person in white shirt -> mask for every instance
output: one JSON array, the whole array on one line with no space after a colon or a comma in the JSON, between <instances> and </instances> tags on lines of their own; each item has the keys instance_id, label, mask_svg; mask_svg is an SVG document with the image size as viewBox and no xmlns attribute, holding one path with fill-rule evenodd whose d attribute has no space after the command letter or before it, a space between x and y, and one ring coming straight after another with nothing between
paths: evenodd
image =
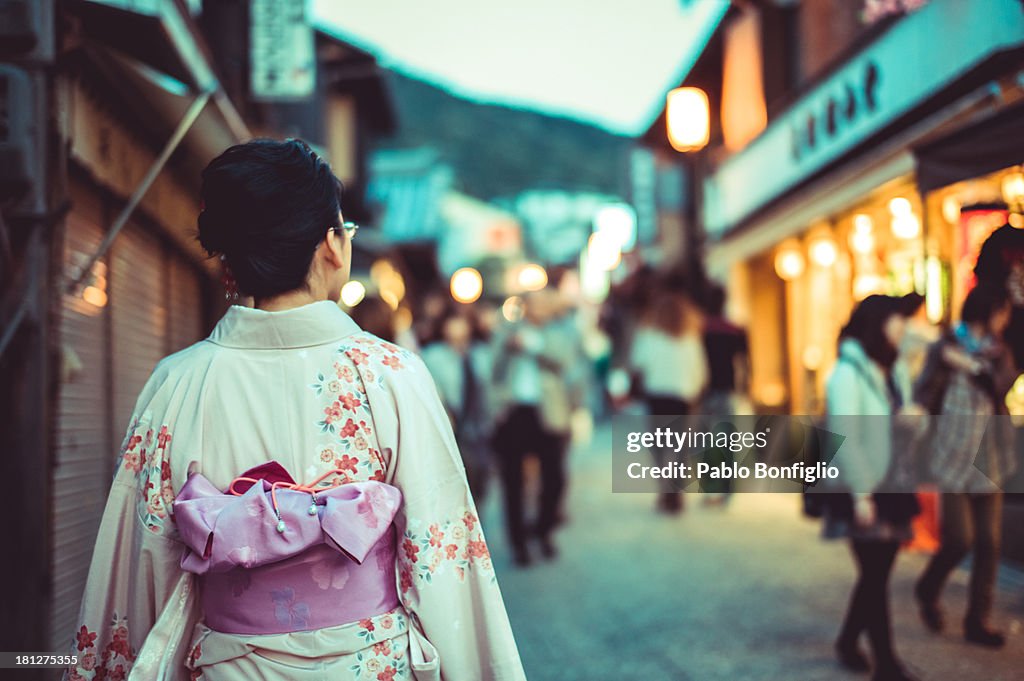
<instances>
[{"instance_id":1,"label":"person in white shirt","mask_svg":"<svg viewBox=\"0 0 1024 681\"><path fill-rule=\"evenodd\" d=\"M654 296L634 335L630 362L651 416L684 416L692 412L707 384L709 373L698 314L682 294L671 291L664 291ZM682 510L682 499L678 491L666 487L659 497L658 509L675 514ZM664 458L664 452L657 450L653 453L660 463Z\"/></svg>"}]
</instances>

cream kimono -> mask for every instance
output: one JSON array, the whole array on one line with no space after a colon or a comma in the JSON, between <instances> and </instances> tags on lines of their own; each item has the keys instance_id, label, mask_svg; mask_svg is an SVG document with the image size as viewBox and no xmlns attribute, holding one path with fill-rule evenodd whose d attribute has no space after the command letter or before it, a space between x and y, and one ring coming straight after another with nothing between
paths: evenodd
<instances>
[{"instance_id":1,"label":"cream kimono","mask_svg":"<svg viewBox=\"0 0 1024 681\"><path fill-rule=\"evenodd\" d=\"M364 332L332 302L322 302L287 311L269 312L233 306L207 339L160 362L141 395L127 433L98 537L73 649L80 663L66 675L68 679L335 679L382 680L443 678L447 681L525 678L452 431L429 374L417 356ZM191 473L201 473L222 491L244 471L272 459L280 463L297 482L308 482L336 468L334 482L382 481L400 489L403 503L395 517L399 606L392 611L340 626L281 634L247 635L216 633L205 626L197 595L196 576L179 568L182 551L171 504ZM308 603L278 603L286 614L301 613ZM336 584L326 577L323 598L329 599Z\"/></svg>"}]
</instances>

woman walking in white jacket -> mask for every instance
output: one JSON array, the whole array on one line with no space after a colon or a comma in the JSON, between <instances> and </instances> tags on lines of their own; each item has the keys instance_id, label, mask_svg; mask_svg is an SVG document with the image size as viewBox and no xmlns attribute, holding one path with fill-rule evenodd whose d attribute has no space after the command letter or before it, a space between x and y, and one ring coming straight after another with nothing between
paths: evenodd
<instances>
[{"instance_id":1,"label":"woman walking in white jacket","mask_svg":"<svg viewBox=\"0 0 1024 681\"><path fill-rule=\"evenodd\" d=\"M899 298L873 294L859 304L840 335L839 356L827 385L828 429L847 438L833 459L850 493L826 494L825 532L828 537L848 537L859 574L835 648L841 665L853 671L866 671L871 668L857 641L866 633L873 653L874 681L908 681L913 678L904 669L893 649L889 608L888 582L901 543L911 537L911 521L920 511L913 493L884 491L893 465L894 415L906 409L910 384L897 357L908 311Z\"/></svg>"}]
</instances>

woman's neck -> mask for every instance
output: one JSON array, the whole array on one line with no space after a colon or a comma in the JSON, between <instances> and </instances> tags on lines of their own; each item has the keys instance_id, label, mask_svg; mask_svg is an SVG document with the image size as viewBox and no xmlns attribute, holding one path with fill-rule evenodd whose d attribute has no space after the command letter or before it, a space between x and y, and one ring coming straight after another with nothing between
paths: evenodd
<instances>
[{"instance_id":1,"label":"woman's neck","mask_svg":"<svg viewBox=\"0 0 1024 681\"><path fill-rule=\"evenodd\" d=\"M300 289L268 298L253 301L255 308L267 311L281 311L299 307L328 299L324 297L318 297L308 290L304 289Z\"/></svg>"}]
</instances>

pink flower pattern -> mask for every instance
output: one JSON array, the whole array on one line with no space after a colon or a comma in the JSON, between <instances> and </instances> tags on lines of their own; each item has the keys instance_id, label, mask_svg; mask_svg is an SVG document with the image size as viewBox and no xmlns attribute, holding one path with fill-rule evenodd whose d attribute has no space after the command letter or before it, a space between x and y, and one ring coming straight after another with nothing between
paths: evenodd
<instances>
[{"instance_id":1,"label":"pink flower pattern","mask_svg":"<svg viewBox=\"0 0 1024 681\"><path fill-rule=\"evenodd\" d=\"M173 524L168 524L167 519L174 520L170 510L174 497L169 460L170 448L173 436L167 423L155 430L135 418L131 423L120 454L119 467L130 474L138 484L137 513L145 528L154 534L173 535Z\"/></svg>"},{"instance_id":2,"label":"pink flower pattern","mask_svg":"<svg viewBox=\"0 0 1024 681\"><path fill-rule=\"evenodd\" d=\"M130 646L128 623L126 618L120 617L115 612L109 627L100 641L100 632L91 630L85 625L81 626L75 635L72 645L72 653L78 655L78 663L67 670L69 679L96 680L112 681L116 679L125 680L135 660L136 651Z\"/></svg>"},{"instance_id":3,"label":"pink flower pattern","mask_svg":"<svg viewBox=\"0 0 1024 681\"><path fill-rule=\"evenodd\" d=\"M382 385L389 372L409 369L414 363L412 353L364 332L349 338L340 348L330 376L319 374L311 387L325 399L324 409L332 409L333 422L323 432L333 434L332 444L339 455L333 460L334 467L344 471L343 481L386 480L390 450L381 448L373 430L366 392L366 385ZM399 584L403 597L411 596L414 589L428 585L433 578L448 568L462 582L469 570L485 570L494 579L489 553L474 510L465 507L450 517L419 521L411 519L400 542L398 554ZM328 385L335 379L343 385L338 389Z\"/></svg>"},{"instance_id":4,"label":"pink flower pattern","mask_svg":"<svg viewBox=\"0 0 1024 681\"><path fill-rule=\"evenodd\" d=\"M354 655L354 663L350 668L352 678L361 681L412 681L413 677L408 658L408 649L405 637L401 635L408 631L407 619L400 609L357 622L359 634L368 645Z\"/></svg>"}]
</instances>

